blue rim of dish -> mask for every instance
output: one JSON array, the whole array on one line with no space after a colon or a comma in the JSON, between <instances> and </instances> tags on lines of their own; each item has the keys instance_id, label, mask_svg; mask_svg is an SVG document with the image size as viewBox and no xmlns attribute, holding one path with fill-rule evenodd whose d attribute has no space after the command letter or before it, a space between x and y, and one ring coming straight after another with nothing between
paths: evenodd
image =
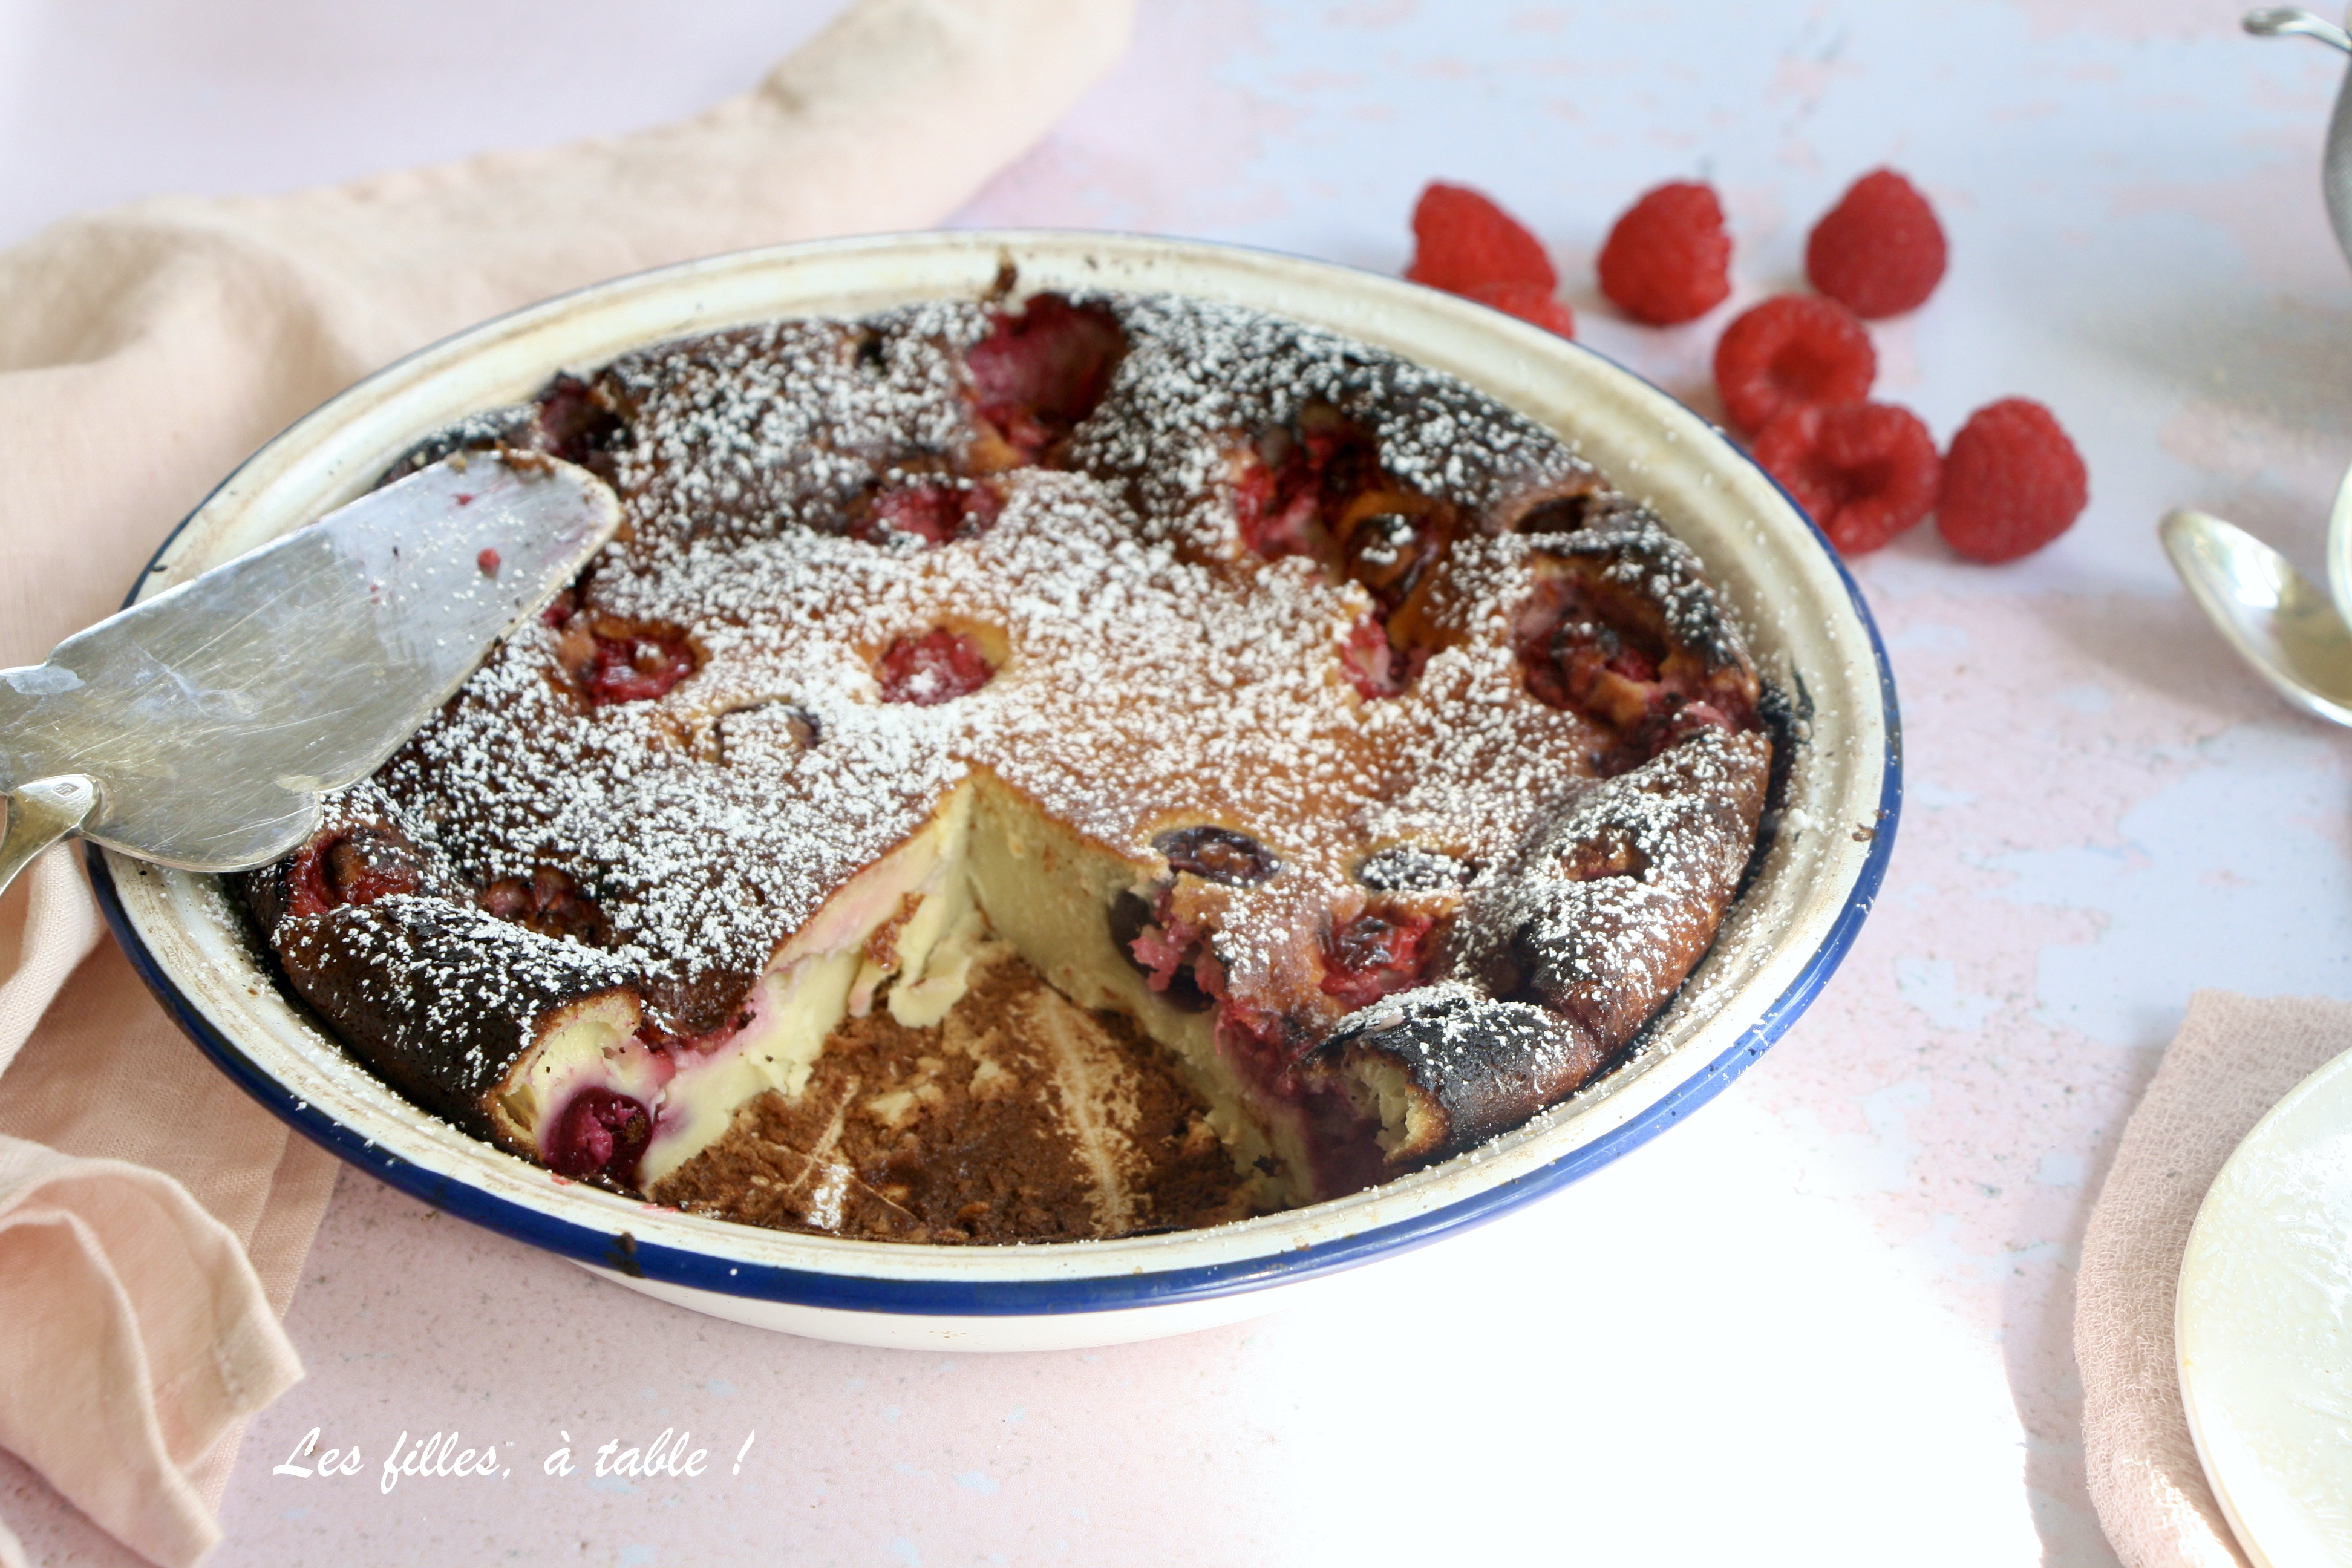
<instances>
[{"instance_id":1,"label":"blue rim of dish","mask_svg":"<svg viewBox=\"0 0 2352 1568\"><path fill-rule=\"evenodd\" d=\"M113 934L136 972L182 1030L238 1086L295 1130L341 1158L425 1204L545 1251L649 1281L813 1309L898 1315L990 1318L1094 1313L1200 1301L1337 1272L1491 1220L1557 1191L1654 1138L1709 1100L1781 1037L1815 998L1850 951L1882 885L1899 821L1902 795L1900 717L1891 668L1879 630L1849 569L1808 512L1753 458L1727 440L1724 444L1781 492L1836 572L1872 647L1886 734L1880 799L1870 847L1843 909L1797 976L1729 1048L1634 1117L1542 1167L1441 1207L1389 1225L1265 1257L1157 1271L1035 1280L918 1279L828 1273L719 1258L575 1224L479 1190L398 1157L296 1095L247 1056L166 975L129 920L105 853L93 843L83 847L93 889ZM160 545L123 601L126 608L208 497ZM1637 374L1580 343L1566 344L1668 396Z\"/></svg>"}]
</instances>

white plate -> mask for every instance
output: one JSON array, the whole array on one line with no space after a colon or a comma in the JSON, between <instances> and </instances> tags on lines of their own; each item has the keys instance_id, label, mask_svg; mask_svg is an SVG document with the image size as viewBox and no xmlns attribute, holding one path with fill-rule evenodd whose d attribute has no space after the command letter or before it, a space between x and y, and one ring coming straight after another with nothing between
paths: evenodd
<instances>
[{"instance_id":1,"label":"white plate","mask_svg":"<svg viewBox=\"0 0 2352 1568\"><path fill-rule=\"evenodd\" d=\"M2201 1206L2186 1251L2177 1295L2176 1339L2184 1403L2200 1461L2242 1547L2260 1568L2352 1563L2352 1051L2310 1076L2266 1115L2226 1163Z\"/></svg>"}]
</instances>

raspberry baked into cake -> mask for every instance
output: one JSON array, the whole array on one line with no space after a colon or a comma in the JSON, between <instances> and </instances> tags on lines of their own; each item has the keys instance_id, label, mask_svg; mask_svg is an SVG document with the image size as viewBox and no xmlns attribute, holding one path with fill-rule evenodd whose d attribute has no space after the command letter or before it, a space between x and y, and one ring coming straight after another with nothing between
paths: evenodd
<instances>
[{"instance_id":1,"label":"raspberry baked into cake","mask_svg":"<svg viewBox=\"0 0 2352 1568\"><path fill-rule=\"evenodd\" d=\"M623 531L590 569L370 781L339 795L303 849L243 879L244 899L287 984L368 1068L418 1105L556 1173L698 1213L858 1237L960 1242L1076 1239L1210 1224L1346 1194L1468 1148L1571 1094L1622 1054L1707 948L1754 853L1774 760L1769 694L1689 551L1549 433L1449 377L1321 331L1235 307L1166 296L1039 296L1020 304L934 302L852 321L786 321L653 346L435 437L394 470L492 447L586 464L622 498Z\"/></svg>"}]
</instances>

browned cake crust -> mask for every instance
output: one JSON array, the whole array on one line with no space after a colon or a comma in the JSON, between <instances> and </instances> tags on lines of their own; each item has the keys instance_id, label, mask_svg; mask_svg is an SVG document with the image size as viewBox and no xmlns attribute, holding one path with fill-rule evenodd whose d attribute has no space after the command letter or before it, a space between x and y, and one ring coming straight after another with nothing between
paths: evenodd
<instances>
[{"instance_id":1,"label":"browned cake crust","mask_svg":"<svg viewBox=\"0 0 2352 1568\"><path fill-rule=\"evenodd\" d=\"M1454 979L1405 993L1346 1022L1318 1047L1317 1059L1335 1064L1385 1061L1411 1086L1412 1136L1390 1153L1400 1163L1468 1145L1520 1122L1579 1088L1632 1038L1705 952L1747 867L1763 805L1767 744L1761 736L1706 729L1628 773L1565 796L1496 876L1474 882L1448 937L1443 969Z\"/></svg>"},{"instance_id":2,"label":"browned cake crust","mask_svg":"<svg viewBox=\"0 0 2352 1568\"><path fill-rule=\"evenodd\" d=\"M247 907L269 939L281 973L293 991L330 1021L347 1047L378 1076L411 1100L479 1137L493 1134L485 1101L553 1012L593 996L630 996L634 970L594 948L551 939L479 909L474 889L407 839L397 812L374 786L363 785L328 798L320 826L302 852L242 878Z\"/></svg>"},{"instance_id":3,"label":"browned cake crust","mask_svg":"<svg viewBox=\"0 0 2352 1568\"><path fill-rule=\"evenodd\" d=\"M288 983L373 1070L425 1108L560 1170L729 1218L908 1240L1047 1240L1215 1222L1259 1203L1342 1193L1469 1146L1573 1092L1622 1051L1705 953L1753 851L1773 758L1756 669L1687 549L1552 436L1445 375L1265 314L1179 299L1038 297L1020 310L939 303L854 321L782 321L647 349L435 437L394 468L493 446L548 451L604 473L623 500L623 536L372 781L338 797L309 846L242 886ZM1054 826L1097 879L1091 938L1125 976L1069 1002L975 934L1011 912L982 909L961 938L929 855L957 856L975 787L1003 814ZM1118 1176L1053 1068L1057 1027L1129 1063L1116 1104ZM775 1046L823 973L847 988L847 1017L796 1057ZM902 1005L921 985L958 987L971 987L944 1019ZM1233 1110L1282 1125L1246 1149ZM1286 1163L1282 1199L1248 1183Z\"/></svg>"}]
</instances>

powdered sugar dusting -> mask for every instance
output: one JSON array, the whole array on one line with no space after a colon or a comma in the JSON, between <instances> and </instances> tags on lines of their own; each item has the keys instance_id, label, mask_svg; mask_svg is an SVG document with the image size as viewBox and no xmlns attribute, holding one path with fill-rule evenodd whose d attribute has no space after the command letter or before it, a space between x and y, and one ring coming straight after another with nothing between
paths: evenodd
<instances>
[{"instance_id":1,"label":"powdered sugar dusting","mask_svg":"<svg viewBox=\"0 0 2352 1568\"><path fill-rule=\"evenodd\" d=\"M961 356L990 330L979 306L927 305L851 322L792 321L654 348L626 356L598 379L621 429L605 452L626 516L564 626L533 625L503 647L379 776L382 798L457 895L553 867L587 890L611 924L601 952L522 931L469 909L427 921L425 939L410 909L338 911L346 925L408 920L406 942L445 940L505 965L564 970L467 1005L542 1006L544 996L628 977L662 1028L712 1027L777 949L865 865L917 829L971 770L985 768L1101 845L1132 858L1141 879L1160 866L1154 836L1175 826L1217 823L1251 835L1283 865L1262 885L1213 889L1215 952L1236 997L1328 1026L1343 1010L1319 991L1321 941L1375 894L1424 895L1446 886L1445 865L1497 873L1548 816L1592 783L1606 725L1529 696L1514 650L1515 619L1541 559L1570 549L1608 549L1608 567L1715 662L1746 660L1685 552L1645 515L1609 500L1608 529L1540 537L1507 531L1526 497L1607 494L1591 471L1551 435L1452 378L1332 335L1242 309L1169 298L1109 298L1130 344L1101 403L1045 467L1011 467L976 428ZM1425 595L1425 661L1395 696L1367 699L1342 665L1350 634L1381 609L1366 588L1303 554L1265 559L1244 545L1234 519L1237 465L1263 432L1325 405L1371 434L1393 479L1457 510L1440 590ZM688 639L698 668L666 695L593 705L583 697L568 652L590 626L618 635L667 627ZM984 686L938 704L885 701L875 667L886 647L943 628L970 637L995 668ZM876 496L914 485L940 485L986 504L937 545L877 522ZM1387 886L1358 868L1383 850L1406 870ZM1608 938L1630 963L1643 942L1630 924Z\"/></svg>"}]
</instances>

